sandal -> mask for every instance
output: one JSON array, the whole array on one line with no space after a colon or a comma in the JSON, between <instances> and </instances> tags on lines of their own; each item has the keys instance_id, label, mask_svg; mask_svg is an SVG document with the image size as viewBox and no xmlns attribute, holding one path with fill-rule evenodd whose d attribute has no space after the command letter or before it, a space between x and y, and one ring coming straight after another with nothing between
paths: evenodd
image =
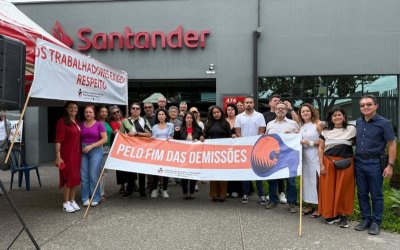
<instances>
[{"instance_id":1,"label":"sandal","mask_svg":"<svg viewBox=\"0 0 400 250\"><path fill-rule=\"evenodd\" d=\"M302 214L302 215L306 215L310 214L314 212L314 208L313 208L309 210L306 208L307 209L303 209Z\"/></svg>"},{"instance_id":2,"label":"sandal","mask_svg":"<svg viewBox=\"0 0 400 250\"><path fill-rule=\"evenodd\" d=\"M321 214L320 214L316 211L309 216L312 218L317 218L321 217Z\"/></svg>"}]
</instances>

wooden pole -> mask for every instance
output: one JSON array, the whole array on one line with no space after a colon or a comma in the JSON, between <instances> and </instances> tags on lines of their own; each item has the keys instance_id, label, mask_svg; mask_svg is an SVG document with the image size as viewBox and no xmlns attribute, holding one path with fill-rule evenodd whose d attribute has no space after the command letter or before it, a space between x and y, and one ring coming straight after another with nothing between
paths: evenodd
<instances>
[{"instance_id":1,"label":"wooden pole","mask_svg":"<svg viewBox=\"0 0 400 250\"><path fill-rule=\"evenodd\" d=\"M103 179L103 175L105 168L106 167L103 167L98 181L95 187L95 189L92 194L90 199L88 207L87 207L83 218L86 219L87 214L90 208L94 195L96 192L100 182L101 182L102 177Z\"/></svg>"},{"instance_id":2,"label":"wooden pole","mask_svg":"<svg viewBox=\"0 0 400 250\"><path fill-rule=\"evenodd\" d=\"M20 125L24 116L27 106L29 99L30 99L30 95L29 94L25 102L22 112L20 116L20 118L17 124L16 130L12 139L11 144L8 150L8 152L6 156L5 163L8 163L9 158L11 153L11 151L13 147L18 134Z\"/></svg>"},{"instance_id":3,"label":"wooden pole","mask_svg":"<svg viewBox=\"0 0 400 250\"><path fill-rule=\"evenodd\" d=\"M302 237L302 209L303 193L303 172L300 177L300 193L299 210L299 231L298 236L301 237Z\"/></svg>"}]
</instances>

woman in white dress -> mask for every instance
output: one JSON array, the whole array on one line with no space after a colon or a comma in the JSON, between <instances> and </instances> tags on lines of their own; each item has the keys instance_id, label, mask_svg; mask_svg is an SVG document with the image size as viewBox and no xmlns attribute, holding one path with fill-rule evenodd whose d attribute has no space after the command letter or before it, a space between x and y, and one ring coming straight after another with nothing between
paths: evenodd
<instances>
[{"instance_id":1,"label":"woman in white dress","mask_svg":"<svg viewBox=\"0 0 400 250\"><path fill-rule=\"evenodd\" d=\"M305 103L300 107L300 123L301 127L300 132L302 136L301 143L303 147L303 167L302 171L303 175L303 199L307 206L303 210L303 216L312 213L311 217L319 217L318 211L314 207L318 205L318 183L320 166L318 153L319 137L322 130L322 125L320 121L318 112L311 104Z\"/></svg>"}]
</instances>

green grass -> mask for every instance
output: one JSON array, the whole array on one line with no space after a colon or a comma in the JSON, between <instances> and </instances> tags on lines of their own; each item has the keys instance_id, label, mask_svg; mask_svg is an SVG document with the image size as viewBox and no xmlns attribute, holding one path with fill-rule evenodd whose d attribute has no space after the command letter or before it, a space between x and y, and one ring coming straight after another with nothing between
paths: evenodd
<instances>
[{"instance_id":1,"label":"green grass","mask_svg":"<svg viewBox=\"0 0 400 250\"><path fill-rule=\"evenodd\" d=\"M395 209L390 207L395 203L388 198L393 192L389 184L389 180L385 179L383 187L384 197L384 207L383 220L381 225L383 229L387 231L392 232L400 233L400 209ZM348 220L355 221L360 221L361 219L359 204L358 205L357 190L355 194L354 208L353 215ZM296 182L298 193L298 198L299 200L300 181L300 177L297 177ZM264 183L264 189L267 196L268 193L268 185L266 180ZM254 185L255 188L255 182Z\"/></svg>"}]
</instances>

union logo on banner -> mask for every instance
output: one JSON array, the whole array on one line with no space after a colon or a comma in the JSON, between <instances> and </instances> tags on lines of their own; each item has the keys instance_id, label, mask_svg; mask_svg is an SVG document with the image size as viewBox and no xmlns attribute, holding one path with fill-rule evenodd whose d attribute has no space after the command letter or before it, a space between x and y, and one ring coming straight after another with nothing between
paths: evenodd
<instances>
[{"instance_id":1,"label":"union logo on banner","mask_svg":"<svg viewBox=\"0 0 400 250\"><path fill-rule=\"evenodd\" d=\"M289 177L297 176L297 167L299 163L300 159L299 155L299 151L287 146L282 140L282 138L277 134L273 134L269 135L264 135L259 138L256 142L253 148L251 155L251 166L255 174L261 177L267 177L280 170L284 168L289 168Z\"/></svg>"}]
</instances>

